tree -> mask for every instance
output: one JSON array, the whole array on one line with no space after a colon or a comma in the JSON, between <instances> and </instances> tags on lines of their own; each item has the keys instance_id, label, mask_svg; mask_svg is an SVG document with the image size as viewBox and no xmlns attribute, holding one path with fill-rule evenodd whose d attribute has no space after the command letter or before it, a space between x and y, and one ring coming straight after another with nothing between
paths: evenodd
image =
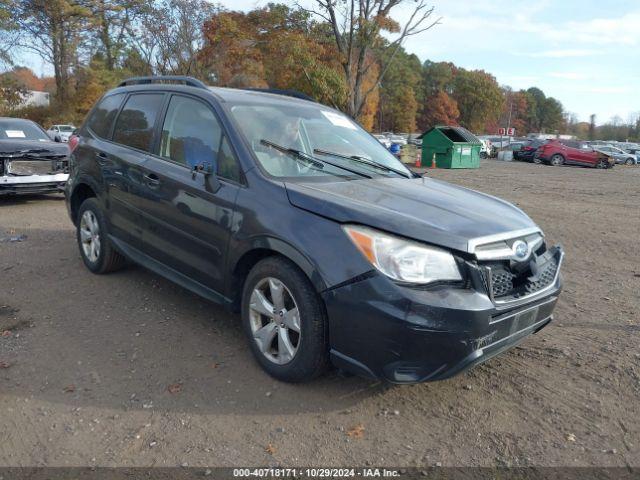
<instances>
[{"instance_id":1,"label":"tree","mask_svg":"<svg viewBox=\"0 0 640 480\"><path fill-rule=\"evenodd\" d=\"M86 7L77 2L69 0L18 0L13 4L12 14L16 24L20 27L23 37L20 43L22 47L34 51L44 60L53 66L56 86L56 97L60 104L65 105L69 95L71 67L77 59L78 47L81 42L82 33L87 31L86 25L90 12Z\"/></svg>"},{"instance_id":2,"label":"tree","mask_svg":"<svg viewBox=\"0 0 640 480\"><path fill-rule=\"evenodd\" d=\"M452 96L456 100L460 113L460 124L473 132L483 131L486 121L496 121L500 114L504 101L501 89L493 76L481 70L470 71L459 69L454 78L454 92Z\"/></svg>"},{"instance_id":3,"label":"tree","mask_svg":"<svg viewBox=\"0 0 640 480\"><path fill-rule=\"evenodd\" d=\"M294 89L308 94L321 102L343 109L346 102L346 90L344 82L340 75L335 46L330 42L326 26L313 21L307 12L284 5L271 4L264 8L255 9L247 13L220 11L213 15L205 24L204 30L205 44L198 57L207 65L212 83L223 86L265 86L284 89ZM371 64L371 73L375 72L377 67Z\"/></svg>"},{"instance_id":4,"label":"tree","mask_svg":"<svg viewBox=\"0 0 640 480\"><path fill-rule=\"evenodd\" d=\"M438 24L440 20L430 21L435 8L427 6L425 0L416 0L407 23L402 26L391 17L392 10L399 5L407 2L403 0L347 0L343 1L329 0L314 0L315 8L305 9L330 25L341 65L347 92L346 113L355 119L360 117L368 98L377 88L387 73L404 41L409 37L425 31ZM365 80L371 64L369 60L372 50L381 46L383 42L382 31L398 35L384 49L386 53L380 57L384 59L373 82L365 87Z\"/></svg>"},{"instance_id":5,"label":"tree","mask_svg":"<svg viewBox=\"0 0 640 480\"><path fill-rule=\"evenodd\" d=\"M203 31L204 23L217 12L219 8L204 0L160 0L155 2L152 7L146 8L136 21L132 22L128 30L132 45L138 53L136 60L142 59L147 65L149 70L162 75L175 74L199 76L204 77L206 73L206 66L200 62L199 52L204 46L204 36Z\"/></svg>"},{"instance_id":6,"label":"tree","mask_svg":"<svg viewBox=\"0 0 640 480\"><path fill-rule=\"evenodd\" d=\"M5 75L0 76L0 114L4 115L16 108L23 102L24 97L27 93L27 89L13 77L5 74Z\"/></svg>"},{"instance_id":7,"label":"tree","mask_svg":"<svg viewBox=\"0 0 640 480\"><path fill-rule=\"evenodd\" d=\"M96 30L96 36L100 45L99 51L104 57L104 62L108 70L113 70L124 54L127 41L127 36L132 24L140 15L150 12L150 6L143 0L85 0L91 13L91 21Z\"/></svg>"},{"instance_id":8,"label":"tree","mask_svg":"<svg viewBox=\"0 0 640 480\"><path fill-rule=\"evenodd\" d=\"M393 68L389 69L379 89L379 95L380 99L376 124L380 131L414 132L417 125L417 115L424 102L423 88L421 86L422 79L421 70L421 63L417 56L407 54L402 47L396 55ZM377 63L384 63L384 58Z\"/></svg>"},{"instance_id":9,"label":"tree","mask_svg":"<svg viewBox=\"0 0 640 480\"><path fill-rule=\"evenodd\" d=\"M555 132L561 130L564 122L563 107L559 101L552 97L547 97L543 103L541 125L543 131Z\"/></svg>"},{"instance_id":10,"label":"tree","mask_svg":"<svg viewBox=\"0 0 640 480\"><path fill-rule=\"evenodd\" d=\"M420 125L420 130L425 131L430 128L437 125L458 125L458 121L460 116L460 112L456 101L443 91L440 91L429 97L425 103Z\"/></svg>"}]
</instances>

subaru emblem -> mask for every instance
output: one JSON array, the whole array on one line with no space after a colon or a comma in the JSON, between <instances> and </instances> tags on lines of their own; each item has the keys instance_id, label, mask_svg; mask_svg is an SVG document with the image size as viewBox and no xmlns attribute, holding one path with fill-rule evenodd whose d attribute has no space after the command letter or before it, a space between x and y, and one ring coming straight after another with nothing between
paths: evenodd
<instances>
[{"instance_id":1,"label":"subaru emblem","mask_svg":"<svg viewBox=\"0 0 640 480\"><path fill-rule=\"evenodd\" d=\"M529 247L527 243L519 240L513 243L512 250L514 255L517 259L521 260L525 259L528 255L529 251Z\"/></svg>"}]
</instances>

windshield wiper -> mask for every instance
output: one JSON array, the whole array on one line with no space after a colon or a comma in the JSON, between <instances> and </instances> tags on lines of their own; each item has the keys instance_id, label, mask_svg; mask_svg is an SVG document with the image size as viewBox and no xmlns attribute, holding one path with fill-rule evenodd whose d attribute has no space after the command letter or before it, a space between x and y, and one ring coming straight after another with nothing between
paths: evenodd
<instances>
[{"instance_id":1,"label":"windshield wiper","mask_svg":"<svg viewBox=\"0 0 640 480\"><path fill-rule=\"evenodd\" d=\"M370 160L364 157L357 155L346 155L334 152L327 151L322 149L314 149L314 153L323 155L334 156L338 158L342 158L373 167L385 171L394 173L401 176L405 178L413 178L409 174L393 168Z\"/></svg>"},{"instance_id":2,"label":"windshield wiper","mask_svg":"<svg viewBox=\"0 0 640 480\"><path fill-rule=\"evenodd\" d=\"M259 142L264 145L268 146L288 155L296 161L305 161L320 169L324 168L325 164L327 164L365 178L373 178L366 174L335 163L318 159L304 152L292 148L288 148L264 139Z\"/></svg>"}]
</instances>

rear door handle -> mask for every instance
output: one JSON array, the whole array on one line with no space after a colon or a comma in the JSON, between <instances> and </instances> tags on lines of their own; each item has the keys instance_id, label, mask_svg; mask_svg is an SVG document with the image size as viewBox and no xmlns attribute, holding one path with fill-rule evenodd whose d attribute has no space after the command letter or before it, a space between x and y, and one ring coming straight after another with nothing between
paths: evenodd
<instances>
[{"instance_id":1,"label":"rear door handle","mask_svg":"<svg viewBox=\"0 0 640 480\"><path fill-rule=\"evenodd\" d=\"M160 179L155 173L144 174L145 181L147 185L151 188L156 188L158 187L160 183Z\"/></svg>"}]
</instances>

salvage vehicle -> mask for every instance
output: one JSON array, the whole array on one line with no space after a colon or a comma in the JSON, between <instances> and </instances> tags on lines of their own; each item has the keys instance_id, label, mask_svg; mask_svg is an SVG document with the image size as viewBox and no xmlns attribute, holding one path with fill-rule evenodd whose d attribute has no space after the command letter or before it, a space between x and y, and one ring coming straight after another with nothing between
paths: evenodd
<instances>
[{"instance_id":1,"label":"salvage vehicle","mask_svg":"<svg viewBox=\"0 0 640 480\"><path fill-rule=\"evenodd\" d=\"M611 168L616 164L615 159L611 156L601 151L595 150L586 143L572 140L551 140L538 148L534 155L534 163L547 163L552 166L571 165L576 165L593 167L598 168Z\"/></svg>"},{"instance_id":2,"label":"salvage vehicle","mask_svg":"<svg viewBox=\"0 0 640 480\"><path fill-rule=\"evenodd\" d=\"M309 381L332 364L350 372L395 383L409 383L445 379L501 353L548 325L561 290L562 246L549 246L541 229L522 210L501 199L412 173L364 129L340 112L311 101L259 91L209 87L187 76L133 78L122 83L99 100L78 132L78 143L71 156L71 175L66 187L67 208L76 228L80 257L89 271L100 274L118 270L130 260L240 314L250 348L261 367L277 379L292 382Z\"/></svg>"},{"instance_id":3,"label":"salvage vehicle","mask_svg":"<svg viewBox=\"0 0 640 480\"><path fill-rule=\"evenodd\" d=\"M613 146L607 145L601 145L593 147L596 151L604 153L613 157L618 164L635 165L637 160L635 154L627 152L619 148Z\"/></svg>"},{"instance_id":4,"label":"salvage vehicle","mask_svg":"<svg viewBox=\"0 0 640 480\"><path fill-rule=\"evenodd\" d=\"M546 141L535 139L529 139L520 143L518 149L514 150L513 157L516 160L533 162L538 163L542 162L540 160L536 161L535 154L538 148L543 145Z\"/></svg>"},{"instance_id":5,"label":"salvage vehicle","mask_svg":"<svg viewBox=\"0 0 640 480\"><path fill-rule=\"evenodd\" d=\"M29 120L13 118L0 118L0 195L56 193L62 192L68 177L68 162L69 150L67 146L59 143L53 142L39 125Z\"/></svg>"}]
</instances>

